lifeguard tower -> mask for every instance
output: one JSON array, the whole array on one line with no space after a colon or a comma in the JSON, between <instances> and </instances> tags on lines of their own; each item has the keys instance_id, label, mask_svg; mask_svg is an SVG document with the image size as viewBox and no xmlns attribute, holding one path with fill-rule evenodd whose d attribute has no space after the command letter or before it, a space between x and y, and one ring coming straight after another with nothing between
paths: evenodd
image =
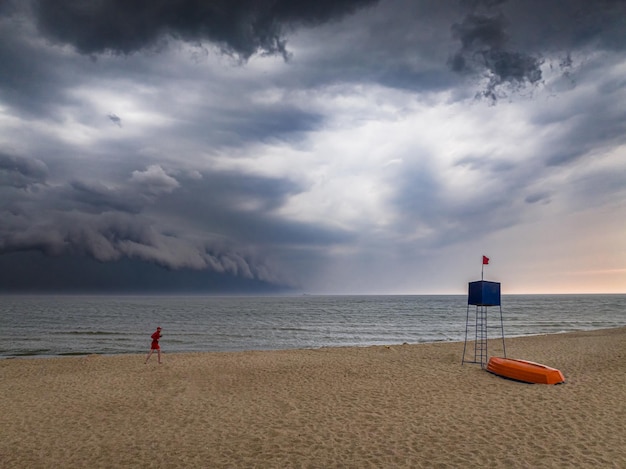
<instances>
[{"instance_id":1,"label":"lifeguard tower","mask_svg":"<svg viewBox=\"0 0 626 469\"><path fill-rule=\"evenodd\" d=\"M486 367L488 359L488 330L497 330L502 340L503 357L506 357L501 301L501 283L482 280L470 282L468 286L468 302L466 320L465 340L462 360L462 364L467 363L475 363L480 364L483 369ZM499 326L497 322L494 325L488 320L490 315L488 311L493 307L498 307L499 311ZM468 339L474 341L474 352L472 358L471 345L468 351ZM475 313L472 319L470 312L470 306L475 306ZM488 263L489 259L483 256L483 265Z\"/></svg>"}]
</instances>

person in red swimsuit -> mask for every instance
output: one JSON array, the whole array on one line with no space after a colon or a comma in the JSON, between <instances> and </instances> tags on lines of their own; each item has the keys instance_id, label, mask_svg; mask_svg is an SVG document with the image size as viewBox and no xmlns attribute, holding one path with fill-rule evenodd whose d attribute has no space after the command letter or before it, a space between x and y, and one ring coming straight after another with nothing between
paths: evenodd
<instances>
[{"instance_id":1,"label":"person in red swimsuit","mask_svg":"<svg viewBox=\"0 0 626 469\"><path fill-rule=\"evenodd\" d=\"M152 342L151 343L151 347L145 361L146 364L153 353L156 349L158 356L158 363L161 364L161 355L159 343L159 339L161 338L161 327L157 327L156 331L151 335Z\"/></svg>"}]
</instances>

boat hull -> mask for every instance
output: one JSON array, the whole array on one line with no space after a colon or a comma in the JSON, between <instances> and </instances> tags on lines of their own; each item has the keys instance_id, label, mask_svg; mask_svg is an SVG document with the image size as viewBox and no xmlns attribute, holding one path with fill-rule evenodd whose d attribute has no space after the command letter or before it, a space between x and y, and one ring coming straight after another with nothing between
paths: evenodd
<instances>
[{"instance_id":1,"label":"boat hull","mask_svg":"<svg viewBox=\"0 0 626 469\"><path fill-rule=\"evenodd\" d=\"M487 365L487 371L503 377L523 382L537 384L559 384L565 382L563 374L557 369L541 364L524 360L504 358L500 357L491 357Z\"/></svg>"}]
</instances>

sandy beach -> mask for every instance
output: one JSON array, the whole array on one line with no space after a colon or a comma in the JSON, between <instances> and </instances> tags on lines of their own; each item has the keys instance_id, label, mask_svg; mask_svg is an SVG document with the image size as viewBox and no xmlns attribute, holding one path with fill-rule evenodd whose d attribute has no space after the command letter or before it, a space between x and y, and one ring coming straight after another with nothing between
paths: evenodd
<instances>
[{"instance_id":1,"label":"sandy beach","mask_svg":"<svg viewBox=\"0 0 626 469\"><path fill-rule=\"evenodd\" d=\"M499 378L472 364L461 365L463 343L451 343L235 353L164 354L162 366L153 358L146 366L143 355L0 360L0 466L4 468L184 467L195 468L433 468L481 467L496 468L626 468L626 328L613 329L507 339L507 356L535 361L560 369L568 382L554 386L525 384Z\"/></svg>"}]
</instances>

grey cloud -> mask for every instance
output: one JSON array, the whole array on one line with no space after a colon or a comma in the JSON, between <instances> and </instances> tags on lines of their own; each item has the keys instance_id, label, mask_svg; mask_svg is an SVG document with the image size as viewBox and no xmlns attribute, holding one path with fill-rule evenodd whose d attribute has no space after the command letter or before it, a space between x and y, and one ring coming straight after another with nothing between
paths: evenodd
<instances>
[{"instance_id":1,"label":"grey cloud","mask_svg":"<svg viewBox=\"0 0 626 469\"><path fill-rule=\"evenodd\" d=\"M161 166L154 164L156 165L151 165L143 171L136 170L131 174L130 182L139 186L147 193L153 195L158 195L162 193L170 193L180 186L179 185L178 181L174 178L166 173Z\"/></svg>"},{"instance_id":2,"label":"grey cloud","mask_svg":"<svg viewBox=\"0 0 626 469\"><path fill-rule=\"evenodd\" d=\"M121 190L118 188L111 188L99 182L79 181L77 180L70 183L70 188L66 194L58 194L61 196L66 195L68 199L73 201L81 210L90 213L99 213L109 211L118 211L130 213L139 213L146 202L134 193L131 194L128 190Z\"/></svg>"},{"instance_id":3,"label":"grey cloud","mask_svg":"<svg viewBox=\"0 0 626 469\"><path fill-rule=\"evenodd\" d=\"M64 250L64 238L61 233L54 229L50 229L50 226L41 220L35 221L24 214L17 214L3 213L2 216L4 222L0 232L0 253L2 255L13 252L28 251L37 251L49 255L60 255Z\"/></svg>"},{"instance_id":4,"label":"grey cloud","mask_svg":"<svg viewBox=\"0 0 626 469\"><path fill-rule=\"evenodd\" d=\"M562 0L547 2L539 0L531 0L527 2L510 2L506 5L510 10L511 17L524 16L524 11L535 11L539 14L533 15L534 24L525 24L529 42L534 40L534 47L543 47L547 50L552 50L556 48L566 51L579 50L589 46L603 50L623 50L626 46L626 30L624 26L624 19L626 15L626 2L622 0L599 0L592 2L581 0Z\"/></svg>"},{"instance_id":5,"label":"grey cloud","mask_svg":"<svg viewBox=\"0 0 626 469\"><path fill-rule=\"evenodd\" d=\"M13 155L0 152L0 186L9 186L17 188L24 189L35 184L40 184L45 182L48 172L46 164L41 160Z\"/></svg>"},{"instance_id":6,"label":"grey cloud","mask_svg":"<svg viewBox=\"0 0 626 469\"><path fill-rule=\"evenodd\" d=\"M445 62L449 54L450 26L458 10L458 1L388 0L380 2L375 8L361 10L337 24L331 23L324 25L322 30L300 30L290 40L294 47L294 60L289 64L290 72L283 84L303 88L314 88L321 85L331 84L341 86L345 83L374 83L386 87L410 90L415 92L436 91L450 88L458 84L460 77L450 72ZM300 48L306 51L306 60L301 61L298 53ZM320 33L325 38L318 48Z\"/></svg>"},{"instance_id":7,"label":"grey cloud","mask_svg":"<svg viewBox=\"0 0 626 469\"><path fill-rule=\"evenodd\" d=\"M539 127L558 128L559 132L554 132L545 142L545 152L542 158L547 166L556 167L568 165L584 158L593 158L600 153L603 149L616 148L626 143L626 111L622 104L626 90L626 84L622 83L618 85L613 82L613 86L599 88L593 99L589 99L583 95L577 100L570 101L566 104L552 106L539 113L532 119L532 123Z\"/></svg>"},{"instance_id":8,"label":"grey cloud","mask_svg":"<svg viewBox=\"0 0 626 469\"><path fill-rule=\"evenodd\" d=\"M524 199L527 204L532 204L539 203L546 204L550 203L551 199L551 193L548 191L544 191L540 192L537 192L529 195Z\"/></svg>"},{"instance_id":9,"label":"grey cloud","mask_svg":"<svg viewBox=\"0 0 626 469\"><path fill-rule=\"evenodd\" d=\"M173 0L157 2L145 0L130 2L119 0L106 0L95 2L77 2L70 0L53 1L33 1L40 30L53 39L73 45L82 53L93 54L109 51L128 54L146 47L154 46L168 35L192 42L208 40L219 45L224 51L246 59L256 53L287 55L285 33L289 28L300 25L315 25L340 17L375 2L371 0L217 0L209 2L201 0Z\"/></svg>"},{"instance_id":10,"label":"grey cloud","mask_svg":"<svg viewBox=\"0 0 626 469\"><path fill-rule=\"evenodd\" d=\"M113 123L119 127L121 128L122 126L122 121L120 117L115 114L111 113L106 116L111 120L112 124Z\"/></svg>"},{"instance_id":11,"label":"grey cloud","mask_svg":"<svg viewBox=\"0 0 626 469\"><path fill-rule=\"evenodd\" d=\"M153 164L142 170L133 170L126 180L111 182L100 180L96 181L86 178L76 178L70 181L67 186L56 187L49 190L47 195L54 206L49 208L59 210L63 212L75 211L94 214L113 211L134 214L138 214L157 201L163 196L169 194L180 186L177 180L165 172L159 164Z\"/></svg>"},{"instance_id":12,"label":"grey cloud","mask_svg":"<svg viewBox=\"0 0 626 469\"><path fill-rule=\"evenodd\" d=\"M626 43L626 35L623 23L626 2L592 2L577 0L534 1L476 0L419 1L415 0L382 1L376 9L366 10L345 20L337 31L327 26L324 31L334 42L333 48L320 47L307 64L306 74L297 75L298 82L305 86L310 82L373 82L393 87L423 91L457 87L459 80L486 81L477 94L492 100L541 86L544 78L542 71L547 62L557 67L573 82L576 75L570 64L572 59L580 60L590 52L585 47L596 48L598 43L615 48L623 48ZM303 39L313 40L313 36L304 35ZM303 43L310 54L310 44Z\"/></svg>"},{"instance_id":13,"label":"grey cloud","mask_svg":"<svg viewBox=\"0 0 626 469\"><path fill-rule=\"evenodd\" d=\"M460 2L462 6L468 7L473 10L482 6L489 8L505 3L508 0L461 0Z\"/></svg>"},{"instance_id":14,"label":"grey cloud","mask_svg":"<svg viewBox=\"0 0 626 469\"><path fill-rule=\"evenodd\" d=\"M244 109L222 109L218 112L205 116L198 123L188 127L188 131L207 134L214 145L221 144L229 146L239 146L244 141L259 141L283 139L288 141L299 138L304 132L313 130L321 126L323 122L323 116L305 109L301 109L289 104L279 103L273 106L250 104ZM209 120L212 125L207 126Z\"/></svg>"},{"instance_id":15,"label":"grey cloud","mask_svg":"<svg viewBox=\"0 0 626 469\"><path fill-rule=\"evenodd\" d=\"M249 175L226 171L203 174L202 179L181 180L181 188L159 201L159 212L162 217L182 217L186 222L186 228L205 233L219 233L224 236L254 245L277 246L283 244L290 247L325 246L349 241L353 235L342 230L288 220L276 215L275 211L285 204L288 198L307 189L287 179Z\"/></svg>"},{"instance_id":16,"label":"grey cloud","mask_svg":"<svg viewBox=\"0 0 626 469\"><path fill-rule=\"evenodd\" d=\"M467 156L460 159L455 163L455 166L464 166L474 170L482 172L495 173L497 177L501 177L502 173L506 173L514 169L514 164L511 162L484 155L479 156L477 155L470 155L472 156Z\"/></svg>"},{"instance_id":17,"label":"grey cloud","mask_svg":"<svg viewBox=\"0 0 626 469\"><path fill-rule=\"evenodd\" d=\"M518 223L523 213L520 206L528 184L536 178L536 174L524 166L518 168L511 163L499 160L489 155L472 155L459 160L455 165L465 167L478 173L478 179L485 182L474 190L468 190L461 194L452 193L436 171L427 163L414 164L410 166L404 165L403 171L394 177L395 193L392 200L394 209L397 213L396 232L404 234L411 244L416 244L416 238L422 247L442 247L478 239L488 233L512 226ZM428 161L433 155L424 155L424 160Z\"/></svg>"},{"instance_id":18,"label":"grey cloud","mask_svg":"<svg viewBox=\"0 0 626 469\"><path fill-rule=\"evenodd\" d=\"M35 41L29 39L33 33L27 26L29 22L22 13L9 9L9 13L4 16L0 13L0 61L3 65L0 69L0 98L2 102L13 107L14 112L19 114L38 117L50 115L46 105L51 101L63 99L62 87L57 85L66 79L67 66L67 58L60 54L51 53Z\"/></svg>"},{"instance_id":19,"label":"grey cloud","mask_svg":"<svg viewBox=\"0 0 626 469\"><path fill-rule=\"evenodd\" d=\"M454 24L452 27L453 36L461 41L462 48L461 52L469 53L495 49L499 50L503 48L507 41L507 36L504 30L506 25L506 21L503 15L487 16L470 14L460 23Z\"/></svg>"}]
</instances>

